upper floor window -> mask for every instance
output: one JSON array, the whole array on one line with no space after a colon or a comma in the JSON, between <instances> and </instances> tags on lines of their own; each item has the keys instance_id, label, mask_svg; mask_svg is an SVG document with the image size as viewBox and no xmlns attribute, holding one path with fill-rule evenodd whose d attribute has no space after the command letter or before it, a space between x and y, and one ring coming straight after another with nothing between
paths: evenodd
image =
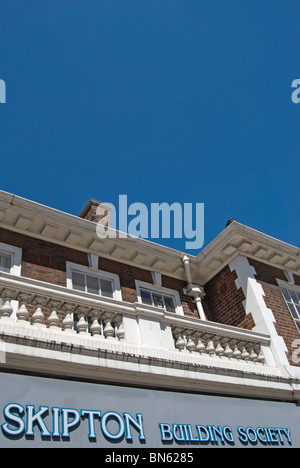
<instances>
[{"instance_id":1,"label":"upper floor window","mask_svg":"<svg viewBox=\"0 0 300 468\"><path fill-rule=\"evenodd\" d=\"M8 254L0 251L0 271L8 272L9 273L11 269L12 261L12 254Z\"/></svg>"},{"instance_id":2,"label":"upper floor window","mask_svg":"<svg viewBox=\"0 0 300 468\"><path fill-rule=\"evenodd\" d=\"M121 300L121 295L119 279L117 275L97 270L98 271L92 271L88 268L80 265L67 263L67 286L76 290L98 295L105 297L117 299Z\"/></svg>"},{"instance_id":3,"label":"upper floor window","mask_svg":"<svg viewBox=\"0 0 300 468\"><path fill-rule=\"evenodd\" d=\"M173 297L168 295L162 294L145 289L140 288L140 291L142 303L152 305L158 307L164 308L166 310L170 312L175 312L175 306Z\"/></svg>"},{"instance_id":4,"label":"upper floor window","mask_svg":"<svg viewBox=\"0 0 300 468\"><path fill-rule=\"evenodd\" d=\"M113 280L106 279L93 275L83 273L76 271L72 271L72 278L73 288L78 290L100 295L107 297L113 297Z\"/></svg>"},{"instance_id":5,"label":"upper floor window","mask_svg":"<svg viewBox=\"0 0 300 468\"><path fill-rule=\"evenodd\" d=\"M8 273L16 276L20 276L21 274L22 249L6 244L0 242L0 272ZM16 312L18 309L18 300L12 300L11 305L13 309L13 312L11 316L16 321ZM4 300L0 297L0 304L1 306Z\"/></svg>"},{"instance_id":6,"label":"upper floor window","mask_svg":"<svg viewBox=\"0 0 300 468\"><path fill-rule=\"evenodd\" d=\"M178 291L172 290L165 288L160 287L156 287L153 285L136 281L136 287L137 291L138 301L144 304L149 305L156 307L162 308L168 312L178 313L183 315L183 312L179 294Z\"/></svg>"},{"instance_id":7,"label":"upper floor window","mask_svg":"<svg viewBox=\"0 0 300 468\"><path fill-rule=\"evenodd\" d=\"M289 287L283 287L281 284L280 288L285 299L289 309L295 321L299 331L300 333L300 287L294 286L296 287L293 287L289 285Z\"/></svg>"},{"instance_id":8,"label":"upper floor window","mask_svg":"<svg viewBox=\"0 0 300 468\"><path fill-rule=\"evenodd\" d=\"M7 244L0 243L0 272L4 272L19 276L20 276L21 272L21 264L22 250Z\"/></svg>"}]
</instances>

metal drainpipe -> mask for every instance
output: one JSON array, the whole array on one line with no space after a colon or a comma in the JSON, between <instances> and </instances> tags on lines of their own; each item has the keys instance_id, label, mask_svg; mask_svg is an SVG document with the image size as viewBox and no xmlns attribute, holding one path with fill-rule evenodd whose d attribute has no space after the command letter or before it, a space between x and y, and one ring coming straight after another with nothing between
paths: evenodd
<instances>
[{"instance_id":1,"label":"metal drainpipe","mask_svg":"<svg viewBox=\"0 0 300 468\"><path fill-rule=\"evenodd\" d=\"M199 293L194 293L193 295L199 315L200 320L207 320L207 319L204 312L202 304L202 297L204 296ZM192 282L192 278L190 268L189 258L185 255L182 259L184 266L186 274L187 279L188 287L192 287L193 286Z\"/></svg>"}]
</instances>

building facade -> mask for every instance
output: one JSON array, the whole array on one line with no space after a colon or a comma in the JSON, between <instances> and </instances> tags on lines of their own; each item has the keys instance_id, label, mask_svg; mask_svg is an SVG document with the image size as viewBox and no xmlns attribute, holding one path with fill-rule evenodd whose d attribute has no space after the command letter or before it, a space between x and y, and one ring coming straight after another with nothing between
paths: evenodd
<instances>
[{"instance_id":1,"label":"building facade","mask_svg":"<svg viewBox=\"0 0 300 468\"><path fill-rule=\"evenodd\" d=\"M96 233L98 201L90 200L78 216L73 216L5 192L0 192L0 364L1 368L0 395L0 447L38 446L156 448L244 447L300 447L299 407L300 391L300 254L299 249L231 220L223 231L196 257L137 238L100 238Z\"/></svg>"}]
</instances>

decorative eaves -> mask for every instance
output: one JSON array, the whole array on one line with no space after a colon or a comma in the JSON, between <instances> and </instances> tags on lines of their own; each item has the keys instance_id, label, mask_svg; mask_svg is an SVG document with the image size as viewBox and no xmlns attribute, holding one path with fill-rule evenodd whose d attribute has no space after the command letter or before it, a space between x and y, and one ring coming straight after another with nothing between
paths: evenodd
<instances>
[{"instance_id":1,"label":"decorative eaves","mask_svg":"<svg viewBox=\"0 0 300 468\"><path fill-rule=\"evenodd\" d=\"M0 190L0 227L71 248L83 251L152 271L158 271L163 274L186 281L185 271L183 266L182 259L185 253L143 239L130 237L126 238L98 238L96 230L96 223L25 199ZM236 222L232 221L212 242L195 257L188 254L193 283L203 285L234 258L238 255L243 255L284 270L289 270L294 274L300 276L300 249L290 245Z\"/></svg>"}]
</instances>

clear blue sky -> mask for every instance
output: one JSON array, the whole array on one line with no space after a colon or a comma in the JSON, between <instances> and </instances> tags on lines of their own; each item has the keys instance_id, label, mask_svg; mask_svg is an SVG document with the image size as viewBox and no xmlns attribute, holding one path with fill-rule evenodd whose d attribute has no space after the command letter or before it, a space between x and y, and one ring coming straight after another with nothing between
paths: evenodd
<instances>
[{"instance_id":1,"label":"clear blue sky","mask_svg":"<svg viewBox=\"0 0 300 468\"><path fill-rule=\"evenodd\" d=\"M299 246L299 194L300 106L291 102L291 82L300 77L300 0L214 0L76 0L28 1L2 0L0 7L0 79L6 80L7 104L0 104L1 189L73 214L78 214L89 198L117 203L119 194L127 194L129 203L142 202L148 205L153 202L205 203L205 246L218 234L230 218L294 245ZM184 250L183 240L161 240L165 245Z\"/></svg>"}]
</instances>

